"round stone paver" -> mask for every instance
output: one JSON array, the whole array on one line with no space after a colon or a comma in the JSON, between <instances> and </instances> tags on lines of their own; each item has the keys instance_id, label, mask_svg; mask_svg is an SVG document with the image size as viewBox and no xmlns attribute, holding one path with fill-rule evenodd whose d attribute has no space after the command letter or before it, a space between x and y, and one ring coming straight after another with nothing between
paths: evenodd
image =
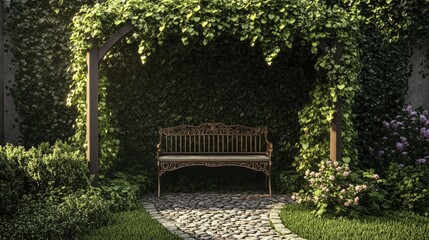
<instances>
[{"instance_id":1,"label":"round stone paver","mask_svg":"<svg viewBox=\"0 0 429 240\"><path fill-rule=\"evenodd\" d=\"M140 200L145 208L150 208L151 215L159 221L171 231L185 239L291 239L279 233L270 226L270 212L274 206L280 203L293 202L287 195L274 195L270 198L267 194L246 193L173 193L171 194L163 194L160 198L153 196L146 196Z\"/></svg>"}]
</instances>

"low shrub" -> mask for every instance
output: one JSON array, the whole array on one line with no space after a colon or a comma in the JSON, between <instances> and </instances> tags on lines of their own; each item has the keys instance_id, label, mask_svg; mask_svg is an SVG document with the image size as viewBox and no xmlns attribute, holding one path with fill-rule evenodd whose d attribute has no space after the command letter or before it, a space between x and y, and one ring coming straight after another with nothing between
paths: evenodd
<instances>
[{"instance_id":1,"label":"low shrub","mask_svg":"<svg viewBox=\"0 0 429 240\"><path fill-rule=\"evenodd\" d=\"M24 184L22 176L23 175L15 162L9 160L6 155L5 148L0 147L0 207L0 216L5 215L9 215L16 211L17 201L20 198L24 191Z\"/></svg>"},{"instance_id":2,"label":"low shrub","mask_svg":"<svg viewBox=\"0 0 429 240\"><path fill-rule=\"evenodd\" d=\"M393 205L397 208L412 211L429 216L429 169L428 164L422 163L415 166L409 165L407 166L396 163L391 163L386 174L386 182L384 186L391 197Z\"/></svg>"},{"instance_id":3,"label":"low shrub","mask_svg":"<svg viewBox=\"0 0 429 240\"><path fill-rule=\"evenodd\" d=\"M37 148L33 148L28 151L28 161L24 168L29 176L33 181L38 191L43 191L49 188L56 187L66 187L75 189L84 188L90 185L89 169L84 155L80 152L75 150L69 145L61 141L57 141L53 146L49 146L48 144L44 143Z\"/></svg>"},{"instance_id":4,"label":"low shrub","mask_svg":"<svg viewBox=\"0 0 429 240\"><path fill-rule=\"evenodd\" d=\"M336 217L325 216L321 218L315 217L310 210L299 204L287 204L281 211L280 216L285 227L301 237L310 240L352 240L357 239L380 240L424 239L428 239L429 233L429 218L420 216L409 212L386 212L378 216L364 216L360 218L354 218L352 219L344 217L340 218Z\"/></svg>"},{"instance_id":5,"label":"low shrub","mask_svg":"<svg viewBox=\"0 0 429 240\"><path fill-rule=\"evenodd\" d=\"M44 143L35 148L27 150L20 146L8 145L0 148L0 239L72 239L91 228L98 227L106 223L109 217L108 201L103 200L100 189L93 189L89 187L90 182L88 166L84 157L67 143L59 141L52 145Z\"/></svg>"},{"instance_id":6,"label":"low shrub","mask_svg":"<svg viewBox=\"0 0 429 240\"><path fill-rule=\"evenodd\" d=\"M386 181L382 188L387 190L392 201L394 208L412 211L428 215L429 210L429 125L428 112L420 109L414 109L411 105L407 105L400 114L396 116L392 121L383 121L384 130L384 134L382 138L371 147L369 149L373 161Z\"/></svg>"},{"instance_id":7,"label":"low shrub","mask_svg":"<svg viewBox=\"0 0 429 240\"><path fill-rule=\"evenodd\" d=\"M378 188L379 176L371 171L366 172L360 171L352 172L349 167L348 164L334 161L323 161L318 166L318 172L307 170L304 177L308 182L308 187L293 195L292 198L298 202L308 205L314 209L313 213L317 216L321 216L327 213L338 215L356 215L368 211L376 211L380 210L380 204L382 204L384 199L384 192Z\"/></svg>"},{"instance_id":8,"label":"low shrub","mask_svg":"<svg viewBox=\"0 0 429 240\"><path fill-rule=\"evenodd\" d=\"M85 190L80 190L74 193L56 195L58 192L47 192L44 194L38 194L24 195L22 200L20 201L18 211L10 218L4 218L0 219L0 239L6 239L10 240L17 239L73 239L81 235L90 229L95 229L107 223L109 219L108 203L102 198L99 190L90 188Z\"/></svg>"},{"instance_id":9,"label":"low shrub","mask_svg":"<svg viewBox=\"0 0 429 240\"><path fill-rule=\"evenodd\" d=\"M148 191L153 185L153 176L147 171L142 171L135 168L132 173L128 172L117 172L112 174L111 177L107 178L102 177L102 179L100 182L100 187L103 198L109 203L110 210L115 212L119 211L132 210L136 208L138 204L137 200L139 195L144 192Z\"/></svg>"}]
</instances>

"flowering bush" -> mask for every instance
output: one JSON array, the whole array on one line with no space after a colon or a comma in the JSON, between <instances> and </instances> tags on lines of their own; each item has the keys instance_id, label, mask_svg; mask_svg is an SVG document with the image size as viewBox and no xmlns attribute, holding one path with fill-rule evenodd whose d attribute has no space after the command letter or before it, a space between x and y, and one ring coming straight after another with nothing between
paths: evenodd
<instances>
[{"instance_id":1,"label":"flowering bush","mask_svg":"<svg viewBox=\"0 0 429 240\"><path fill-rule=\"evenodd\" d=\"M315 215L320 216L328 212L338 215L344 215L358 213L366 210L366 206L379 209L378 203L384 199L384 195L382 191L378 192L377 183L380 177L372 171L368 172L357 171L352 173L348 164L330 161L324 161L318 165L318 172L307 170L304 177L309 183L308 189L302 190L298 193L296 193L291 197L299 203L307 204L315 208ZM365 207L361 204L365 201Z\"/></svg>"},{"instance_id":2,"label":"flowering bush","mask_svg":"<svg viewBox=\"0 0 429 240\"><path fill-rule=\"evenodd\" d=\"M380 172L385 176L386 180L384 187L389 193L393 202L393 207L429 214L429 126L428 111L416 110L410 105L406 105L401 114L397 115L394 120L382 122L385 130L384 135L378 144L369 149L372 157L372 161L378 166Z\"/></svg>"},{"instance_id":3,"label":"flowering bush","mask_svg":"<svg viewBox=\"0 0 429 240\"><path fill-rule=\"evenodd\" d=\"M417 164L426 164L429 160L429 125L428 112L415 110L411 105L408 105L403 109L402 114L397 115L394 120L383 122L385 133L378 145L374 147L369 148L371 155L378 164L382 171L386 171L392 161L401 165L408 166L414 166Z\"/></svg>"}]
</instances>

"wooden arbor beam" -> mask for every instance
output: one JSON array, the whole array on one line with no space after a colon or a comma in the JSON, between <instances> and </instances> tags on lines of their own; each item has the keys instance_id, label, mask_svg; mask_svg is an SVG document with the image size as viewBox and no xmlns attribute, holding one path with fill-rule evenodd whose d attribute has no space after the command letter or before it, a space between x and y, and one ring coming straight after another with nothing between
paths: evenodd
<instances>
[{"instance_id":1,"label":"wooden arbor beam","mask_svg":"<svg viewBox=\"0 0 429 240\"><path fill-rule=\"evenodd\" d=\"M330 124L330 161L342 161L342 139L341 135L342 131L342 116L343 118L342 110L342 106L341 99L337 99L335 103L335 110L333 119ZM343 52L343 47L341 43L333 42L337 50L335 54L334 59L337 64L341 64L341 59ZM319 46L322 51L326 52L329 47L328 43L326 41L322 41Z\"/></svg>"},{"instance_id":2,"label":"wooden arbor beam","mask_svg":"<svg viewBox=\"0 0 429 240\"><path fill-rule=\"evenodd\" d=\"M100 47L98 45L98 40L93 38L89 40L91 44L91 48L87 51L87 68L88 72L87 77L87 89L86 93L87 101L87 107L86 112L87 118L86 131L87 153L87 158L89 163L90 173L94 175L92 186L98 186L99 170L99 164L98 119L98 91L99 69L99 64L102 59L109 50L128 33L134 28L131 23L127 23L115 33Z\"/></svg>"}]
</instances>

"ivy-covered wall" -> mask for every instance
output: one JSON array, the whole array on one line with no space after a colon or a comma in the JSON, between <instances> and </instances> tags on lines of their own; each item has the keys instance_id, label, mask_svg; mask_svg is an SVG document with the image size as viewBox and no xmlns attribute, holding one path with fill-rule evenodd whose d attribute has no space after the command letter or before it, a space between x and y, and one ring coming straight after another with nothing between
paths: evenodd
<instances>
[{"instance_id":1,"label":"ivy-covered wall","mask_svg":"<svg viewBox=\"0 0 429 240\"><path fill-rule=\"evenodd\" d=\"M363 52L362 60L363 66L359 78L361 90L357 97L354 111L356 114L356 126L359 136L357 140L358 142L360 159L359 164L363 167L374 167L369 160L369 147L375 139L381 139L380 135L382 130L382 121L392 118L397 115L404 105L407 91L407 85L410 72L409 63L410 52L412 48L407 41L403 41L391 43L387 42L382 34L373 27L369 26L363 27L364 34L360 41L360 46Z\"/></svg>"},{"instance_id":2,"label":"ivy-covered wall","mask_svg":"<svg viewBox=\"0 0 429 240\"><path fill-rule=\"evenodd\" d=\"M309 93L314 86L315 73L314 66L308 47L297 48L278 57L271 66L267 65L259 49L250 47L245 43L233 37L224 37L211 44L204 46L195 41L184 47L178 38L168 40L168 44L160 48L142 65L136 51L139 46L123 43L114 49L113 58L106 63L110 85L107 93L109 97L107 103L116 113L120 130L121 155L126 162L146 163L153 167L155 163L155 155L154 146L158 139L157 128L187 124L197 125L205 122L222 122L226 124L240 124L252 126L268 126L271 140L276 150L273 159L274 169L292 168L293 161L298 152L300 129L297 112L310 100Z\"/></svg>"},{"instance_id":3,"label":"ivy-covered wall","mask_svg":"<svg viewBox=\"0 0 429 240\"><path fill-rule=\"evenodd\" d=\"M66 139L73 134L73 126L76 114L74 108L65 106L66 96L69 91L71 76L69 71L70 61L69 38L71 34L70 23L72 18L81 6L95 2L90 0L63 1L57 0L12 0L12 18L8 20L8 26L14 30L15 60L20 67L16 77L17 83L13 90L13 94L19 115L21 130L23 135L22 143L27 146L35 145L43 141L53 141L58 138ZM205 74L209 80L212 76L202 68L195 72L179 66L183 63L178 60L172 71L183 70L183 77L174 81L168 76L168 67L155 74L152 69L162 66L157 56L161 57L164 51L160 49L148 62L147 66L142 67L135 58L136 47L132 45L117 47L117 60L112 59L106 66L113 86L122 85L115 92L111 87L108 101L118 114L118 120L122 129L119 133L122 149L131 154L130 161L140 157L137 153L150 152L150 143L145 147L138 143L140 136L146 141L153 141L154 131L158 125L170 125L174 123L195 123L205 120L217 120L213 115L224 116L226 112L236 114L230 117L218 118L224 122L242 120L250 124L269 124L274 138L278 137L278 150L285 154L287 161L296 154L295 140L289 140L279 129L290 129L284 132L296 138L296 125L287 125L280 120L286 115L286 122L291 123L297 119L290 116L295 110L285 110L283 103L293 104L289 95L282 99L279 94L289 94L287 87L297 87L292 83L300 78L301 65L289 70L298 76L291 80L286 76L276 76L272 78L285 78L277 83L291 84L284 87L284 91L275 91L276 95L268 95L282 100L278 106L270 105L274 112L286 111L284 116L278 115L265 119L253 119L250 108L241 116L233 108L219 110L222 99L215 101L213 105L206 102L208 115L192 116L184 110L183 103L161 101L166 93L191 96L208 102L208 96L223 94L238 94L231 90L217 90L204 88L205 81L201 82L201 95L185 91L189 86L190 79L198 74ZM415 43L414 35L425 39L425 27L429 14L425 14L425 1L416 0L401 4L399 0L381 4L370 1L358 1L351 5L346 1L327 1L331 6L340 3L351 11L359 10L368 25L362 24L360 45L363 66L359 79L361 87L354 110L356 114L355 122L358 133L359 158L365 166L367 146L376 136L381 120L391 118L403 106L409 72L408 65L409 47ZM209 67L210 60L235 57L226 52L212 58L200 58L208 69L214 69L216 74L229 71L225 63L217 68ZM208 53L210 48L197 47L197 51L185 54L190 49L175 47L183 53L177 55L184 59L199 59L198 54ZM109 69L123 69L139 86L121 83L119 75ZM257 86L257 76L247 76L249 71L241 71L247 78L244 87ZM258 91L239 98L247 103L265 94ZM151 120L164 115L154 110L167 110L175 113L157 122ZM279 58L279 66L274 63L273 69L286 67L279 67L283 60L287 65L295 62L288 60L295 52L291 55ZM199 106L189 99L180 100L192 107L193 111L199 111ZM234 64L249 68L244 58ZM143 90L153 87L163 91L148 93ZM124 59L133 65L121 66L118 59ZM296 104L302 104L308 95L303 94ZM258 58L250 58L248 62L258 65ZM246 80L237 78L231 83L241 84ZM247 57L253 57L256 53L246 50ZM251 107L260 110L261 106L259 102ZM161 84L154 79L170 79ZM182 92L172 90L186 85ZM266 77L261 65L260 77ZM148 119L147 123L139 123L138 119ZM302 91L311 89L311 86L304 85ZM122 91L130 91L130 95L123 96ZM147 102L138 101L145 97L149 97ZM309 59L304 53L299 59ZM231 47L240 47L240 44L234 43ZM270 87L281 87L273 83ZM214 79L220 84L222 79ZM128 121L125 116L133 116ZM163 65L175 65L171 62ZM127 121L129 128L124 126ZM241 106L241 102L235 103Z\"/></svg>"}]
</instances>

